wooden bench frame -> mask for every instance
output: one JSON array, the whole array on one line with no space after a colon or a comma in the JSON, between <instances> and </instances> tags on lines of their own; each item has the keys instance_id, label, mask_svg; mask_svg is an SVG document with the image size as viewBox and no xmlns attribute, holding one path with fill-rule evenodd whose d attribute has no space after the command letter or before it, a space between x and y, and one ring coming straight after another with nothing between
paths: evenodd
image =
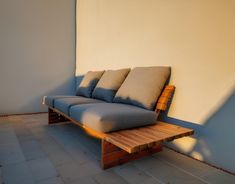
<instances>
[{"instance_id":1,"label":"wooden bench frame","mask_svg":"<svg viewBox=\"0 0 235 184\"><path fill-rule=\"evenodd\" d=\"M54 108L50 107L48 109L48 123L53 124L62 122L66 121L70 121L74 123L82 128L90 135L97 138L102 140L102 144L101 167L105 169L128 162L161 151L162 149L163 142L167 141L171 141L177 138L193 135L194 131L193 130L170 124L162 122L158 122L153 125L136 128L108 133L104 133L98 132L82 124L71 118L62 112ZM167 85L164 89L159 98L157 102L155 110L158 116L161 111L166 111L175 89L175 86L171 85Z\"/></svg>"}]
</instances>

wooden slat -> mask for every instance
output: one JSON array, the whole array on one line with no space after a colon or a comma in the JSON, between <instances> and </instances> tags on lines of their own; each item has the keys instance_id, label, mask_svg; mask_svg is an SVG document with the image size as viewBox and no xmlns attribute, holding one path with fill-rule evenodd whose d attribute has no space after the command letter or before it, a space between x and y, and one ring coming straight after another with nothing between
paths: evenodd
<instances>
[{"instance_id":1,"label":"wooden slat","mask_svg":"<svg viewBox=\"0 0 235 184\"><path fill-rule=\"evenodd\" d=\"M129 130L125 130L107 134L104 138L107 141L115 145L128 152L128 153L132 153L137 152L146 148L146 147L150 147L154 145L155 144L159 144L166 141L171 141L177 138L183 137L184 136L188 136L193 134L193 130L191 129L185 128L178 126L162 122L159 122L154 125Z\"/></svg>"},{"instance_id":2,"label":"wooden slat","mask_svg":"<svg viewBox=\"0 0 235 184\"><path fill-rule=\"evenodd\" d=\"M119 137L114 135L114 136L111 134L108 135L103 139L119 147L124 150L125 150L129 153L131 153L133 148L138 147L138 145L131 145L125 142L125 140L124 140Z\"/></svg>"},{"instance_id":3,"label":"wooden slat","mask_svg":"<svg viewBox=\"0 0 235 184\"><path fill-rule=\"evenodd\" d=\"M137 133L139 134L135 133L138 131L121 131L117 133L124 135L122 136L124 136L136 141L137 144L146 143L146 142L150 142L154 141L154 140L142 135L141 133Z\"/></svg>"},{"instance_id":4,"label":"wooden slat","mask_svg":"<svg viewBox=\"0 0 235 184\"><path fill-rule=\"evenodd\" d=\"M140 145L138 144L141 144L136 141L134 141L134 140L122 135L119 131L118 133L114 133L111 135L115 138L117 138L117 141L122 142L123 142L127 145L130 145L130 147L134 147Z\"/></svg>"},{"instance_id":5,"label":"wooden slat","mask_svg":"<svg viewBox=\"0 0 235 184\"><path fill-rule=\"evenodd\" d=\"M175 89L175 86L171 85L169 85L165 86L165 87L159 98L157 102L156 109L156 111L163 110L161 111L165 111L167 109L168 105L169 102L172 97L173 94Z\"/></svg>"},{"instance_id":6,"label":"wooden slat","mask_svg":"<svg viewBox=\"0 0 235 184\"><path fill-rule=\"evenodd\" d=\"M136 145L137 146L132 147L136 149L134 151L133 148L131 152L135 152L140 151L150 146L150 145L154 145L152 143L155 141L147 138L148 137L143 137L140 135L136 136L134 133L134 131L119 131L121 132L117 132L120 134L124 136L124 137L128 137L130 139L135 141Z\"/></svg>"},{"instance_id":7,"label":"wooden slat","mask_svg":"<svg viewBox=\"0 0 235 184\"><path fill-rule=\"evenodd\" d=\"M190 132L186 131L187 132L183 131L185 132L177 131L167 130L167 129L156 127L148 127L153 130L151 131L156 131L158 133L164 133L169 136L166 136L164 141L171 141L175 139L180 138L184 136L191 135Z\"/></svg>"},{"instance_id":8,"label":"wooden slat","mask_svg":"<svg viewBox=\"0 0 235 184\"><path fill-rule=\"evenodd\" d=\"M161 141L160 140L164 141L168 139L169 138L169 134L162 132L157 131L153 130L150 126L148 128L147 126L144 130L145 132L156 137L155 141L159 141L157 140Z\"/></svg>"},{"instance_id":9,"label":"wooden slat","mask_svg":"<svg viewBox=\"0 0 235 184\"><path fill-rule=\"evenodd\" d=\"M181 134L188 133L190 129L189 129L182 127L166 123L162 122L160 122L159 121L158 126L151 126L151 128L154 128L152 129L160 131L162 132L170 134L168 135Z\"/></svg>"}]
</instances>

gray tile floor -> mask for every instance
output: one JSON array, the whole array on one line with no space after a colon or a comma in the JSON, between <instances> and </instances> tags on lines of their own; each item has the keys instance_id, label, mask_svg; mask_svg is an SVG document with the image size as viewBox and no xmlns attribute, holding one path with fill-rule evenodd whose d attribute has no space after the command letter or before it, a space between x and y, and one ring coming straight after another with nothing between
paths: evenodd
<instances>
[{"instance_id":1,"label":"gray tile floor","mask_svg":"<svg viewBox=\"0 0 235 184\"><path fill-rule=\"evenodd\" d=\"M202 163L189 158L166 148L161 152L149 157L144 158L127 164L106 170L102 170L99 165L100 153L100 141L90 137L83 132L80 128L72 124L68 124L47 126L47 114L41 114L39 115L28 115L4 117L0 117L0 184L93 184L159 184L210 183L219 184L223 183L230 184L235 183L235 176L229 174L221 171Z\"/></svg>"}]
</instances>

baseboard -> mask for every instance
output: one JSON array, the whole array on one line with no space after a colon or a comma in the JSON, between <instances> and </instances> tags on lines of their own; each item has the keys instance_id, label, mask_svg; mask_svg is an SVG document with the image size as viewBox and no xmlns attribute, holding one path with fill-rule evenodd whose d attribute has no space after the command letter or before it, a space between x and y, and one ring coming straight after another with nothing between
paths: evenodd
<instances>
[{"instance_id":1,"label":"baseboard","mask_svg":"<svg viewBox=\"0 0 235 184\"><path fill-rule=\"evenodd\" d=\"M31 113L24 113L10 114L0 114L0 117L7 117L12 116L25 115L31 115L42 114L49 113L47 112L35 112Z\"/></svg>"}]
</instances>

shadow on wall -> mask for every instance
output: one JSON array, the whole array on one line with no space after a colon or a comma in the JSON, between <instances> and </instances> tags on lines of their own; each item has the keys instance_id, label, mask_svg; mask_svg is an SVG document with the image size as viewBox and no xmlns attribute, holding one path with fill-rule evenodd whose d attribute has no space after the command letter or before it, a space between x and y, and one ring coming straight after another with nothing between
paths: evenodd
<instances>
[{"instance_id":1,"label":"shadow on wall","mask_svg":"<svg viewBox=\"0 0 235 184\"><path fill-rule=\"evenodd\" d=\"M82 80L84 77L84 75L80 75L76 76L75 80L76 80L75 84L76 82L76 90L77 88L80 84Z\"/></svg>"},{"instance_id":2,"label":"shadow on wall","mask_svg":"<svg viewBox=\"0 0 235 184\"><path fill-rule=\"evenodd\" d=\"M235 136L235 91L234 89L232 93L220 108L215 112L201 125L196 124L179 120L172 118L167 117L167 112L161 114L160 119L175 124L194 129L196 134L191 138L184 138L180 139L168 144L172 148L191 156L200 160L202 160L216 166L227 170L235 174L235 148L234 144Z\"/></svg>"},{"instance_id":3,"label":"shadow on wall","mask_svg":"<svg viewBox=\"0 0 235 184\"><path fill-rule=\"evenodd\" d=\"M45 112L47 111L47 107L44 105L42 103L43 96L56 95L75 95L75 90L74 86L75 82L75 78L73 77L68 79L59 85L48 91L45 91L39 95L35 96L32 96L34 97L30 99L32 100L27 100L27 104L22 105L20 108L24 110L24 112L29 112L27 113L36 112Z\"/></svg>"}]
</instances>

